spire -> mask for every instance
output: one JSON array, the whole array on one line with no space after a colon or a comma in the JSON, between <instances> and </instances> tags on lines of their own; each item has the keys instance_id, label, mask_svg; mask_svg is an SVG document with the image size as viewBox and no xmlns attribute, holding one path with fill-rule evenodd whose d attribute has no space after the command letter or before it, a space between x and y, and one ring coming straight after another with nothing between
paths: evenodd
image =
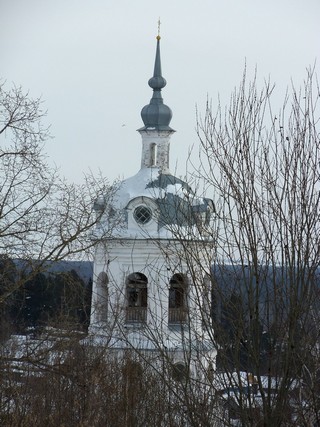
<instances>
[{"instance_id":1,"label":"spire","mask_svg":"<svg viewBox=\"0 0 320 427\"><path fill-rule=\"evenodd\" d=\"M156 55L155 60L153 77L149 78L148 85L155 91L159 91L166 86L166 80L163 78L162 73L161 67L160 48L160 37L158 34L157 39ZM160 96L161 98L161 93Z\"/></svg>"},{"instance_id":2,"label":"spire","mask_svg":"<svg viewBox=\"0 0 320 427\"><path fill-rule=\"evenodd\" d=\"M153 77L150 78L148 82L149 86L153 89L153 95L148 105L144 106L141 112L141 116L145 126L138 130L153 130L151 129L159 130L174 131L169 126L172 116L172 112L170 108L163 103L163 99L160 90L166 86L166 81L162 75L160 51L160 43L159 26L158 28L157 43Z\"/></svg>"}]
</instances>

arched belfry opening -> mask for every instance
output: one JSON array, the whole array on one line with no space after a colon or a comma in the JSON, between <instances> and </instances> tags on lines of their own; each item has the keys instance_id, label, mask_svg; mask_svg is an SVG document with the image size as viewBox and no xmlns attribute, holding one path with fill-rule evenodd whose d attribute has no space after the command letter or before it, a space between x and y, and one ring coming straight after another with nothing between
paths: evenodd
<instances>
[{"instance_id":1,"label":"arched belfry opening","mask_svg":"<svg viewBox=\"0 0 320 427\"><path fill-rule=\"evenodd\" d=\"M187 276L181 273L175 273L171 278L169 282L169 324L179 323L187 321L188 307L188 281Z\"/></svg>"},{"instance_id":2,"label":"arched belfry opening","mask_svg":"<svg viewBox=\"0 0 320 427\"><path fill-rule=\"evenodd\" d=\"M126 310L126 319L127 323L136 322L145 322L147 318L148 289L148 280L146 276L142 273L138 272L133 273L128 275L126 279L126 299L127 303Z\"/></svg>"},{"instance_id":3,"label":"arched belfry opening","mask_svg":"<svg viewBox=\"0 0 320 427\"><path fill-rule=\"evenodd\" d=\"M97 278L97 287L96 289L97 297L96 299L97 301L95 309L97 312L97 317L100 322L103 322L107 320L108 314L108 291L109 279L108 275L105 271L101 271L103 272L100 272Z\"/></svg>"}]
</instances>

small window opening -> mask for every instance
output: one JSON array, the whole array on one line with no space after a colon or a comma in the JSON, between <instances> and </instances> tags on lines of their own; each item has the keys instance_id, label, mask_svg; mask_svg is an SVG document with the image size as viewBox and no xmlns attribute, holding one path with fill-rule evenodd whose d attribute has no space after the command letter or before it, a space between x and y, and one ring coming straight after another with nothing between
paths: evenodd
<instances>
[{"instance_id":1,"label":"small window opening","mask_svg":"<svg viewBox=\"0 0 320 427\"><path fill-rule=\"evenodd\" d=\"M157 145L154 143L153 142L150 146L150 166L156 166L157 149Z\"/></svg>"}]
</instances>

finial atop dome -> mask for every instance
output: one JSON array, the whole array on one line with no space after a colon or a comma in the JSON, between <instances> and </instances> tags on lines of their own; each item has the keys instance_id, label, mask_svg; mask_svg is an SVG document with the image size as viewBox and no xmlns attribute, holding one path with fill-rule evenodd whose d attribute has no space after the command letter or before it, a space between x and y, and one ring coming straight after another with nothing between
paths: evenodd
<instances>
[{"instance_id":1,"label":"finial atop dome","mask_svg":"<svg viewBox=\"0 0 320 427\"><path fill-rule=\"evenodd\" d=\"M172 111L167 105L163 104L163 99L161 95L161 89L166 86L166 81L162 75L160 52L160 18L158 24L158 34L156 38L157 42L153 77L149 78L148 84L153 90L153 95L149 104L144 107L141 112L141 116L145 126L138 130L152 130L150 129L173 131L169 126L172 116Z\"/></svg>"},{"instance_id":2,"label":"finial atop dome","mask_svg":"<svg viewBox=\"0 0 320 427\"><path fill-rule=\"evenodd\" d=\"M160 27L161 23L160 18L159 16L158 23L158 34L156 38L158 41L161 39L160 34Z\"/></svg>"}]
</instances>

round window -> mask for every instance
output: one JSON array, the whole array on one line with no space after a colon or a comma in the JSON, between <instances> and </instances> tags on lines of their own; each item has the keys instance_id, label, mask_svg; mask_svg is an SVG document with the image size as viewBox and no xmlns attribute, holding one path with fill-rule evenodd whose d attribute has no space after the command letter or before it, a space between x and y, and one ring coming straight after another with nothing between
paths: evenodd
<instances>
[{"instance_id":1,"label":"round window","mask_svg":"<svg viewBox=\"0 0 320 427\"><path fill-rule=\"evenodd\" d=\"M140 205L142 206L138 206L134 211L133 216L137 223L142 224L146 224L150 221L152 217L152 213L150 209L148 207L144 206Z\"/></svg>"}]
</instances>

